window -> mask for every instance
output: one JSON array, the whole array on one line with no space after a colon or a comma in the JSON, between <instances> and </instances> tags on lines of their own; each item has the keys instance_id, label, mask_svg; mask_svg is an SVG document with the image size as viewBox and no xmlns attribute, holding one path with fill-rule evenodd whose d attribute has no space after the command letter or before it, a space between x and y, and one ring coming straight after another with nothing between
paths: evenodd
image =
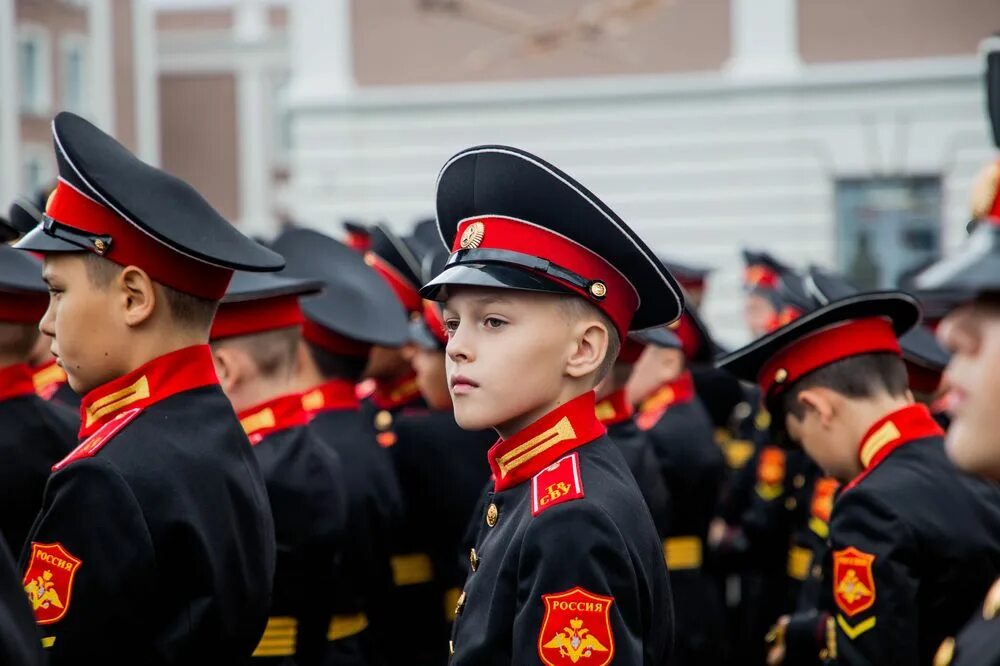
<instances>
[{"instance_id":1,"label":"window","mask_svg":"<svg viewBox=\"0 0 1000 666\"><path fill-rule=\"evenodd\" d=\"M51 149L44 145L27 144L22 147L22 193L27 196L32 196L45 186L49 185L55 176L51 159Z\"/></svg>"},{"instance_id":2,"label":"window","mask_svg":"<svg viewBox=\"0 0 1000 666\"><path fill-rule=\"evenodd\" d=\"M81 35L65 35L61 41L61 108L86 116L87 86L87 58L86 39Z\"/></svg>"},{"instance_id":3,"label":"window","mask_svg":"<svg viewBox=\"0 0 1000 666\"><path fill-rule=\"evenodd\" d=\"M38 115L45 115L49 113L51 104L51 66L50 39L47 31L39 26L23 25L19 29L18 39L19 75L21 108L23 112Z\"/></svg>"},{"instance_id":4,"label":"window","mask_svg":"<svg viewBox=\"0 0 1000 666\"><path fill-rule=\"evenodd\" d=\"M837 182L835 190L838 242L838 261L841 271L862 289L878 289L907 288L915 274L941 256L942 181L936 176L899 177L844 179Z\"/></svg>"}]
</instances>

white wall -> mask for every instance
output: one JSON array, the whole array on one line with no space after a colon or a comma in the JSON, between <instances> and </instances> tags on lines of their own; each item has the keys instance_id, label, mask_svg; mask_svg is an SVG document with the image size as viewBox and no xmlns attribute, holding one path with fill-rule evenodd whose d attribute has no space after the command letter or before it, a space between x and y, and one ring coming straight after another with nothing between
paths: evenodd
<instances>
[{"instance_id":1,"label":"white wall","mask_svg":"<svg viewBox=\"0 0 1000 666\"><path fill-rule=\"evenodd\" d=\"M417 217L433 211L435 174L448 157L462 148L479 143L510 143L537 153L580 179L637 229L656 250L682 260L716 266L707 302L707 316L721 340L732 345L746 340L740 313L741 246L764 246L794 264L833 263L836 253L832 187L835 176L942 173L945 187L944 234L948 247L960 241L968 215L968 191L975 172L990 156L978 60L963 58L808 67L781 82L751 82L722 74L499 85L363 89L341 100L297 100L293 127L292 180L283 199L298 220L339 234L341 218L385 219L404 230Z\"/></svg>"}]
</instances>

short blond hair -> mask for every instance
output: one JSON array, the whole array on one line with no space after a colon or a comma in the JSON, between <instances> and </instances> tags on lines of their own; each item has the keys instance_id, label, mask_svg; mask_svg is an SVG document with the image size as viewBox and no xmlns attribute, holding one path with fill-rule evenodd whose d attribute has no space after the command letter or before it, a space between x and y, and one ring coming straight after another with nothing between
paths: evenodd
<instances>
[{"instance_id":1,"label":"short blond hair","mask_svg":"<svg viewBox=\"0 0 1000 666\"><path fill-rule=\"evenodd\" d=\"M600 383L613 368L621 348L621 340L616 327L608 315L594 305L577 296L560 297L558 302L562 312L572 324L585 319L598 319L608 331L608 344L606 353L595 375L594 386Z\"/></svg>"}]
</instances>

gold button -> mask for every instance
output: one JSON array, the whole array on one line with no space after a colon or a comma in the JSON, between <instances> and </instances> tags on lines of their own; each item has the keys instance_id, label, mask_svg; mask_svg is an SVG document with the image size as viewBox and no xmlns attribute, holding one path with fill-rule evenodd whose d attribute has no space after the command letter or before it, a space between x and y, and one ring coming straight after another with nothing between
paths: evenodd
<instances>
[{"instance_id":1,"label":"gold button","mask_svg":"<svg viewBox=\"0 0 1000 666\"><path fill-rule=\"evenodd\" d=\"M793 497L789 497L785 502L786 509L790 511L794 510L797 506L797 500Z\"/></svg>"},{"instance_id":2,"label":"gold button","mask_svg":"<svg viewBox=\"0 0 1000 666\"><path fill-rule=\"evenodd\" d=\"M464 590L460 595L457 601L455 609L455 613L456 615L460 614L464 607L466 600L466 595Z\"/></svg>"},{"instance_id":3,"label":"gold button","mask_svg":"<svg viewBox=\"0 0 1000 666\"><path fill-rule=\"evenodd\" d=\"M495 504L491 503L488 508L486 516L486 520L487 524L491 528L495 526L498 520L498 510Z\"/></svg>"},{"instance_id":4,"label":"gold button","mask_svg":"<svg viewBox=\"0 0 1000 666\"><path fill-rule=\"evenodd\" d=\"M455 651L454 646L454 642L450 640L449 641L449 656L453 656Z\"/></svg>"},{"instance_id":5,"label":"gold button","mask_svg":"<svg viewBox=\"0 0 1000 666\"><path fill-rule=\"evenodd\" d=\"M107 249L107 245L105 241L101 239L95 239L93 244L96 250L100 253L104 253Z\"/></svg>"},{"instance_id":6,"label":"gold button","mask_svg":"<svg viewBox=\"0 0 1000 666\"><path fill-rule=\"evenodd\" d=\"M793 479L794 488L799 489L803 487L805 483L805 477L801 474L797 474Z\"/></svg>"},{"instance_id":7,"label":"gold button","mask_svg":"<svg viewBox=\"0 0 1000 666\"><path fill-rule=\"evenodd\" d=\"M477 569L479 564L479 559L475 548L470 549L470 557L469 555L471 569L474 573Z\"/></svg>"},{"instance_id":8,"label":"gold button","mask_svg":"<svg viewBox=\"0 0 1000 666\"><path fill-rule=\"evenodd\" d=\"M935 655L933 662L933 666L949 666L953 661L955 650L955 640L952 636L943 641Z\"/></svg>"},{"instance_id":9,"label":"gold button","mask_svg":"<svg viewBox=\"0 0 1000 666\"><path fill-rule=\"evenodd\" d=\"M1000 579L997 579L991 587L986 596L984 603L982 612L984 620L990 621L997 617L1000 612Z\"/></svg>"},{"instance_id":10,"label":"gold button","mask_svg":"<svg viewBox=\"0 0 1000 666\"><path fill-rule=\"evenodd\" d=\"M590 285L589 290L592 296L598 299L603 299L607 294L607 289L606 284L600 281L595 281Z\"/></svg>"},{"instance_id":11,"label":"gold button","mask_svg":"<svg viewBox=\"0 0 1000 666\"><path fill-rule=\"evenodd\" d=\"M388 429L392 426L393 420L392 414L386 410L381 410L375 415L374 424L377 429L381 431L384 431Z\"/></svg>"},{"instance_id":12,"label":"gold button","mask_svg":"<svg viewBox=\"0 0 1000 666\"><path fill-rule=\"evenodd\" d=\"M779 368L776 372L774 378L775 383L781 384L785 382L788 377L788 371L784 368Z\"/></svg>"}]
</instances>

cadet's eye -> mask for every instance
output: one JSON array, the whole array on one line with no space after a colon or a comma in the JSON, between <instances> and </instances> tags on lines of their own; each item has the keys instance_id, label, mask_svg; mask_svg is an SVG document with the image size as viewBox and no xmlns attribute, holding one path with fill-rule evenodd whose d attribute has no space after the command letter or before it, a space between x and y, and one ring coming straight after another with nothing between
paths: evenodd
<instances>
[{"instance_id":1,"label":"cadet's eye","mask_svg":"<svg viewBox=\"0 0 1000 666\"><path fill-rule=\"evenodd\" d=\"M492 329L498 329L504 326L507 322L501 319L494 317L487 317L484 321L485 327Z\"/></svg>"},{"instance_id":2,"label":"cadet's eye","mask_svg":"<svg viewBox=\"0 0 1000 666\"><path fill-rule=\"evenodd\" d=\"M446 334L450 336L454 334L458 327L459 323L458 319L453 318L449 319L446 319L444 323L444 329Z\"/></svg>"}]
</instances>

